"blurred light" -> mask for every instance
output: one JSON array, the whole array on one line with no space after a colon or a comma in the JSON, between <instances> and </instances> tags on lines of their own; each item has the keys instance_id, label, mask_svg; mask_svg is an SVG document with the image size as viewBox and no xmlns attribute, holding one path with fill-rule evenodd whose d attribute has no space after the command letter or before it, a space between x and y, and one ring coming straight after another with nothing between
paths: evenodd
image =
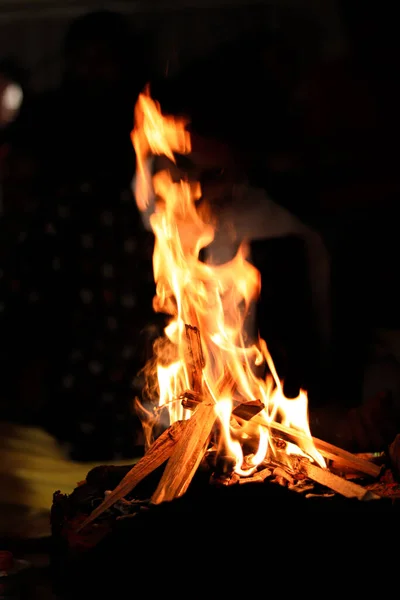
<instances>
[{"instance_id":1,"label":"blurred light","mask_svg":"<svg viewBox=\"0 0 400 600\"><path fill-rule=\"evenodd\" d=\"M3 92L2 99L3 108L8 111L18 111L22 105L23 95L22 88L17 84L13 83L9 83L5 88Z\"/></svg>"},{"instance_id":2,"label":"blurred light","mask_svg":"<svg viewBox=\"0 0 400 600\"><path fill-rule=\"evenodd\" d=\"M22 106L24 96L22 88L19 84L7 78L0 73L0 127L6 127L16 119Z\"/></svg>"}]
</instances>

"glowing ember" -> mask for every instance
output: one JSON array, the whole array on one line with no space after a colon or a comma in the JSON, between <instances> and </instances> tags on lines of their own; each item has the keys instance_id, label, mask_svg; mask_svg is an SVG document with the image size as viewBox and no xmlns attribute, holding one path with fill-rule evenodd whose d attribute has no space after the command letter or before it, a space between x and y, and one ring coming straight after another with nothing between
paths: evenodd
<instances>
[{"instance_id":1,"label":"glowing ember","mask_svg":"<svg viewBox=\"0 0 400 600\"><path fill-rule=\"evenodd\" d=\"M183 178L177 181L170 168L151 176L150 160L153 155L164 155L175 163L175 153L186 154L192 150L186 120L164 115L147 90L139 96L135 109L135 126L131 137L137 155L136 194L139 210L145 211L154 193L157 200L149 221L155 236L153 263L156 291L154 310L171 316L163 338L156 343L154 357L147 367L148 387L153 389L154 414L150 420L151 427L167 414L169 425L178 420L189 420L193 413L187 406L204 401L213 403L218 424L218 438L215 443L221 456L228 457L237 475L248 476L268 457L272 457L277 450L269 425L276 422L301 433L299 445L286 444L285 453L305 456L325 468L325 460L314 446L308 423L308 401L306 391L301 391L297 399L287 399L264 340L248 342L245 335L245 320L259 295L261 287L260 273L246 258L246 244L242 244L234 258L224 265L207 264L199 259L200 252L214 240L215 227L205 210L199 183L194 185ZM242 403L263 403L256 419L247 420L236 410Z\"/></svg>"}]
</instances>

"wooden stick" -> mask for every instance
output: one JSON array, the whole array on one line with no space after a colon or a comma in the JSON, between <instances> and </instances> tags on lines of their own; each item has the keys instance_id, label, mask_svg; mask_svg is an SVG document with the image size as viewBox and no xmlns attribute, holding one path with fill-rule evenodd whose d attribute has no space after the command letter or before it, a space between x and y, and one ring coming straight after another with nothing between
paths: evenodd
<instances>
[{"instance_id":1,"label":"wooden stick","mask_svg":"<svg viewBox=\"0 0 400 600\"><path fill-rule=\"evenodd\" d=\"M291 474L285 469L279 466L278 466L274 468L273 475L276 477L280 477L284 479L288 482L293 485L295 483L295 479L293 475Z\"/></svg>"},{"instance_id":2,"label":"wooden stick","mask_svg":"<svg viewBox=\"0 0 400 600\"><path fill-rule=\"evenodd\" d=\"M234 408L232 412L232 416L237 417L243 420L247 421L251 420L254 416L258 414L263 410L264 410L265 406L259 399L253 401L253 400L241 403Z\"/></svg>"},{"instance_id":3,"label":"wooden stick","mask_svg":"<svg viewBox=\"0 0 400 600\"><path fill-rule=\"evenodd\" d=\"M203 399L199 393L192 390L186 390L181 394L179 395L179 399L181 403L184 408L190 410L194 410Z\"/></svg>"},{"instance_id":4,"label":"wooden stick","mask_svg":"<svg viewBox=\"0 0 400 600\"><path fill-rule=\"evenodd\" d=\"M244 484L258 482L264 482L266 478L270 477L272 473L272 471L268 468L264 468L253 475L247 478L245 477L239 479L238 483L242 485Z\"/></svg>"},{"instance_id":5,"label":"wooden stick","mask_svg":"<svg viewBox=\"0 0 400 600\"><path fill-rule=\"evenodd\" d=\"M203 401L203 397L200 392L190 389L185 391L178 396L177 400L180 401L183 407L189 410L194 410L198 404L198 403ZM224 392L228 392L232 393L236 385L232 375L229 370L225 369L224 374L221 378L217 384L217 396ZM264 404L260 409L264 408ZM253 414L257 414L255 410Z\"/></svg>"},{"instance_id":6,"label":"wooden stick","mask_svg":"<svg viewBox=\"0 0 400 600\"><path fill-rule=\"evenodd\" d=\"M381 467L367 460L357 457L351 453L334 445L314 437L311 438L315 446L324 457L331 460L335 460L336 464L341 464L344 466L354 469L358 472L374 477L378 477L381 472ZM283 426L275 423L273 425L273 429L283 431ZM298 439L300 439L300 435L291 429L289 434ZM308 439L303 433L303 438Z\"/></svg>"},{"instance_id":7,"label":"wooden stick","mask_svg":"<svg viewBox=\"0 0 400 600\"><path fill-rule=\"evenodd\" d=\"M76 532L80 531L113 505L116 502L127 495L139 482L169 459L175 448L185 429L187 429L190 421L176 421L154 441L142 458L135 464L118 485L89 516L78 528Z\"/></svg>"},{"instance_id":8,"label":"wooden stick","mask_svg":"<svg viewBox=\"0 0 400 600\"><path fill-rule=\"evenodd\" d=\"M188 370L191 376L191 383L192 389L196 392L200 392L202 384L202 371L205 365L205 362L201 342L200 332L198 328L191 325L185 324L186 336L188 344L188 357L187 364Z\"/></svg>"},{"instance_id":9,"label":"wooden stick","mask_svg":"<svg viewBox=\"0 0 400 600\"><path fill-rule=\"evenodd\" d=\"M312 441L317 449L324 457L335 461L337 465L341 464L360 473L374 477L378 477L381 472L381 467L367 460L358 457L349 452L335 446L312 436ZM308 442L311 440L303 433L275 422L267 423L265 419L256 416L251 419L251 423L254 423L270 429L272 431L282 433L289 437L291 440Z\"/></svg>"},{"instance_id":10,"label":"wooden stick","mask_svg":"<svg viewBox=\"0 0 400 600\"><path fill-rule=\"evenodd\" d=\"M151 504L159 504L165 501L170 501L183 495L186 491L207 449L209 440L217 415L214 404L203 401L198 406L189 420L187 426L166 466L158 486L151 499Z\"/></svg>"},{"instance_id":11,"label":"wooden stick","mask_svg":"<svg viewBox=\"0 0 400 600\"><path fill-rule=\"evenodd\" d=\"M312 438L316 447L323 456L328 459L334 461L335 465L335 468L342 467L353 471L362 474L377 478L382 473L382 466L374 463L372 461L358 457L353 454L317 438Z\"/></svg>"},{"instance_id":12,"label":"wooden stick","mask_svg":"<svg viewBox=\"0 0 400 600\"><path fill-rule=\"evenodd\" d=\"M310 479L329 488L334 491L348 498L355 498L359 500L376 500L381 498L374 493L351 481L342 478L332 473L328 469L324 469L304 459L299 459L297 470L305 475Z\"/></svg>"}]
</instances>

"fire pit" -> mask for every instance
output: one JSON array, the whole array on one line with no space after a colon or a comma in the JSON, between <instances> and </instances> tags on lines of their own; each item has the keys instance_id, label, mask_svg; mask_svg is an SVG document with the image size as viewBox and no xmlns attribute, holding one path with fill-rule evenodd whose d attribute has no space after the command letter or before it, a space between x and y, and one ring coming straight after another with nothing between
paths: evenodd
<instances>
[{"instance_id":1,"label":"fire pit","mask_svg":"<svg viewBox=\"0 0 400 600\"><path fill-rule=\"evenodd\" d=\"M190 137L184 119L164 115L147 88L140 96L135 109L135 126L131 136L137 159L136 196L139 208L151 212L150 221L155 237L153 264L157 292L153 303L155 311L171 316L164 335L154 346L154 354L145 369L146 383L142 398L135 401L136 410L142 421L146 441L144 455L131 467L100 467L89 473L86 480L68 497L59 492L54 495L52 520L54 540L75 559L89 550L94 570L110 561L119 547L129 545L129 536L143 548L144 540L151 540L165 528L192 546L199 535L233 525L241 531L256 520L259 524L252 535L261 535L268 526L261 523L267 513L281 520L287 515L337 511L364 514L391 512L397 507L399 488L391 475L384 452L357 455L312 436L309 426L307 393L303 389L295 400L287 398L265 341L254 336L246 328L246 320L262 288L259 273L246 258L246 245L242 244L234 258L228 264L216 265L199 260L200 251L212 243L216 225L201 195L200 185L181 176L174 167L175 155L191 152ZM166 156L172 165L152 176L150 164L154 155Z\"/></svg>"}]
</instances>

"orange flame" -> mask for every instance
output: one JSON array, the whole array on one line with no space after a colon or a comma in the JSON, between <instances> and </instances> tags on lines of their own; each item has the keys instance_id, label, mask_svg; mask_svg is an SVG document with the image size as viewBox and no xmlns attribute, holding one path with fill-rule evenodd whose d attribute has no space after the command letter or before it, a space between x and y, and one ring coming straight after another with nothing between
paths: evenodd
<instances>
[{"instance_id":1,"label":"orange flame","mask_svg":"<svg viewBox=\"0 0 400 600\"><path fill-rule=\"evenodd\" d=\"M246 258L246 245L242 244L233 260L221 265L206 264L199 259L200 252L214 240L215 226L203 218L197 203L201 195L200 185L192 185L182 177L177 183L167 169L152 176L148 160L155 155L165 155L175 164L175 153L186 154L191 152L190 136L186 129L187 120L162 114L159 104L152 99L148 87L139 97L135 109L135 126L131 134L137 158L136 187L135 191L139 209L146 210L151 195L156 194L157 202L149 221L155 236L153 264L156 293L153 304L155 310L172 316L164 332L169 344L162 345L163 351L156 356L156 366L158 386L157 407L167 410L170 423L191 417L191 412L182 406L181 398L187 390L194 390L201 397L211 398L215 404L225 451L233 459L235 471L240 475L250 475L275 447L268 427L274 421L303 433L301 447L290 444L287 451L307 456L322 466L326 466L323 458L314 446L308 424L308 401L306 392L302 390L297 399L286 399L265 340L259 340L257 344L246 345L244 330L245 320L261 289L260 273ZM233 408L242 402L257 400L264 404L264 408L258 416L257 427L232 417ZM244 457L242 440L248 436L256 437L257 450ZM193 366L193 346L188 345L188 327L190 332L198 333L197 348L198 356ZM265 378L255 374L263 365L268 368ZM197 374L197 383L193 382L193 369Z\"/></svg>"}]
</instances>

